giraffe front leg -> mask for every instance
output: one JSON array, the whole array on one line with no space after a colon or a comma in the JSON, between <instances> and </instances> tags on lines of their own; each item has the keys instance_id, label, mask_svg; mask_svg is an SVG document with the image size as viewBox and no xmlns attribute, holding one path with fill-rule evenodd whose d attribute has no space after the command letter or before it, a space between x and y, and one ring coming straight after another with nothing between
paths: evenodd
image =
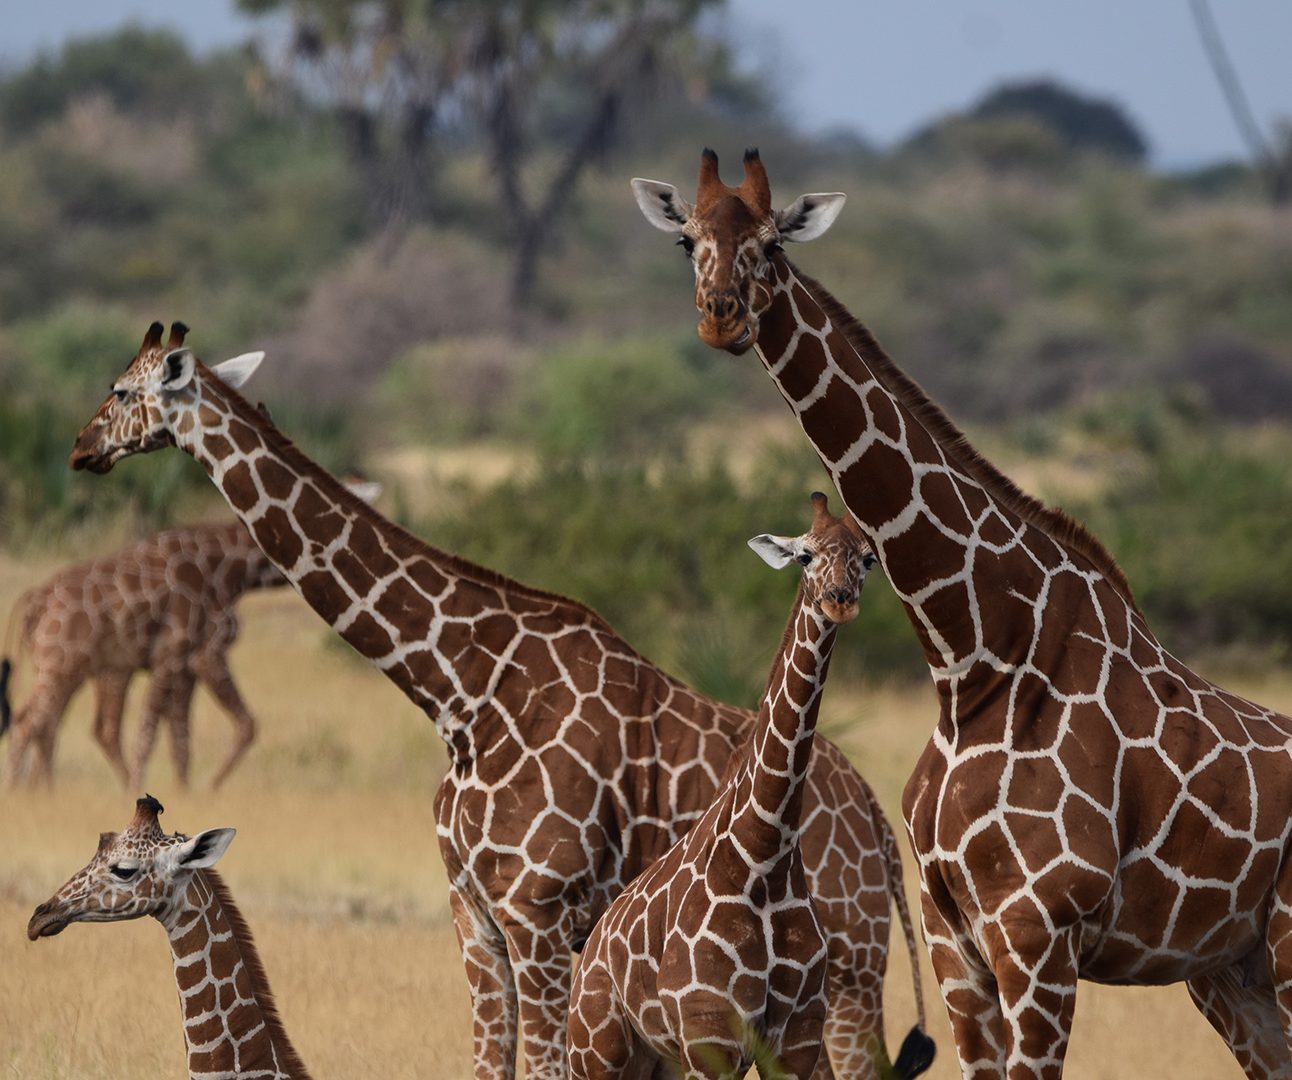
<instances>
[{"instance_id":1,"label":"giraffe front leg","mask_svg":"<svg viewBox=\"0 0 1292 1080\"><path fill-rule=\"evenodd\" d=\"M569 1080L645 1080L663 1071L666 1077L672 1075L661 1060L639 1043L626 1017L609 973L600 957L585 953L574 976L567 1030Z\"/></svg>"},{"instance_id":2,"label":"giraffe front leg","mask_svg":"<svg viewBox=\"0 0 1292 1080\"><path fill-rule=\"evenodd\" d=\"M1005 1044L999 995L994 978L983 965L966 960L967 945L952 929L921 882L921 916L924 934L940 992L950 1022L961 1074L964 1079L1005 1077Z\"/></svg>"},{"instance_id":3,"label":"giraffe front leg","mask_svg":"<svg viewBox=\"0 0 1292 1080\"><path fill-rule=\"evenodd\" d=\"M188 758L189 752L187 724L189 707L195 684L194 676L185 668L168 666L154 670L137 739L131 776L131 788L143 791L145 771L154 746L158 728L164 719L170 729L172 757L180 786L187 787ZM182 717L178 722L173 718L178 714Z\"/></svg>"},{"instance_id":4,"label":"giraffe front leg","mask_svg":"<svg viewBox=\"0 0 1292 1080\"><path fill-rule=\"evenodd\" d=\"M93 735L123 786L128 785L130 777L129 770L124 759L121 743L121 731L125 700L131 676L130 672L108 672L96 677L94 684L96 707L93 728Z\"/></svg>"},{"instance_id":5,"label":"giraffe front leg","mask_svg":"<svg viewBox=\"0 0 1292 1080\"><path fill-rule=\"evenodd\" d=\"M1266 929L1268 965L1280 1027L1284 1038L1283 1054L1274 1059L1281 1071L1269 1073L1280 1077L1292 1075L1292 860L1285 858L1271 903Z\"/></svg>"},{"instance_id":6,"label":"giraffe front leg","mask_svg":"<svg viewBox=\"0 0 1292 1080\"><path fill-rule=\"evenodd\" d=\"M571 942L560 923L545 926L542 922L513 920L503 928L515 983L524 1048L527 1078L535 1080L565 1080L567 1064L565 1034L569 1012L571 981ZM532 917L536 914L532 910L526 913Z\"/></svg>"},{"instance_id":7,"label":"giraffe front leg","mask_svg":"<svg viewBox=\"0 0 1292 1080\"><path fill-rule=\"evenodd\" d=\"M517 1006L516 993L505 941L499 929L485 916L477 914L456 886L450 885L449 900L471 994L473 1017L473 1056L475 1080L514 1080L516 1069L517 1033Z\"/></svg>"},{"instance_id":8,"label":"giraffe front leg","mask_svg":"<svg viewBox=\"0 0 1292 1080\"><path fill-rule=\"evenodd\" d=\"M1220 969L1188 980L1187 987L1194 1004L1225 1041L1238 1064L1250 1080L1286 1080L1292 1076L1292 1060L1280 1021L1280 1012L1273 987L1265 976L1265 957L1254 957L1251 962ZM1260 977L1253 981L1253 968Z\"/></svg>"},{"instance_id":9,"label":"giraffe front leg","mask_svg":"<svg viewBox=\"0 0 1292 1080\"><path fill-rule=\"evenodd\" d=\"M256 726L254 718L245 705L229 670L226 651L227 642L223 640L213 643L199 652L192 662L192 669L211 691L217 702L234 723L234 740L228 755L212 781L212 788L219 788L245 755L255 738Z\"/></svg>"},{"instance_id":10,"label":"giraffe front leg","mask_svg":"<svg viewBox=\"0 0 1292 1080\"><path fill-rule=\"evenodd\" d=\"M1075 1009L1077 986L1077 951L1075 934L1066 931L1052 932L1030 911L1014 919L1007 911L998 923L988 925L983 932L985 948L991 953L999 997L1006 1050L1006 1075L1009 1080L1057 1080L1061 1077Z\"/></svg>"}]
</instances>

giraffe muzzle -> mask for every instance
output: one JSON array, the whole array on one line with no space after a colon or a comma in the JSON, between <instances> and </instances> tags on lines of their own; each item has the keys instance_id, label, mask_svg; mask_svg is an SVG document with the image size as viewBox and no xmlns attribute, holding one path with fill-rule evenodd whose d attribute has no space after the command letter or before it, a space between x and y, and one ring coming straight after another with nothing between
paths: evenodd
<instances>
[{"instance_id":1,"label":"giraffe muzzle","mask_svg":"<svg viewBox=\"0 0 1292 1080\"><path fill-rule=\"evenodd\" d=\"M727 351L735 355L742 355L756 342L757 322L752 316L746 314L735 320L712 320L706 317L699 322L698 335L705 344L713 348Z\"/></svg>"},{"instance_id":2,"label":"giraffe muzzle","mask_svg":"<svg viewBox=\"0 0 1292 1080\"><path fill-rule=\"evenodd\" d=\"M67 918L65 913L56 905L47 902L37 907L28 923L27 932L28 939L34 941L43 937L52 937L62 932L69 924L71 920Z\"/></svg>"}]
</instances>

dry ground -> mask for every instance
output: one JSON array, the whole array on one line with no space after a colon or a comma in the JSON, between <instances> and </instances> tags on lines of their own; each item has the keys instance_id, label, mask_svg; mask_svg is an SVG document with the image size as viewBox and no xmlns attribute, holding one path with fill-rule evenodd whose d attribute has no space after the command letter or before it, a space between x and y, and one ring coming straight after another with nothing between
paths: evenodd
<instances>
[{"instance_id":1,"label":"dry ground","mask_svg":"<svg viewBox=\"0 0 1292 1080\"><path fill-rule=\"evenodd\" d=\"M234 670L261 724L261 736L244 766L218 796L203 789L229 736L228 723L202 692L194 715L196 791L177 791L161 745L148 787L168 807L162 821L170 832L233 824L240 833L220 865L257 937L287 1024L317 1078L470 1076L470 1009L446 902L444 874L434 839L431 798L446 759L430 724L377 674L336 644L293 593L282 591L249 597L242 604L243 636L234 653ZM55 791L0 795L0 1075L24 1080L177 1078L185 1067L165 936L153 920L111 926L75 925L58 938L30 944L23 933L31 911L92 855L99 831L125 825L137 794L120 791L89 737L89 694L82 693L62 726ZM1084 985L1066 1074L1074 1080L1119 1076L1239 1077L1240 1073L1180 987L1127 990ZM827 696L825 723L873 783L895 823L902 783L928 733L934 708L928 689L837 684ZM914 1018L908 966L898 939L889 977L889 1043L894 1046ZM0 560L0 613L6 613L19 589L54 567ZM949 1033L924 960L929 1014L942 1054L931 1076L954 1077ZM1292 681L1237 688L1285 710L1292 705ZM142 679L130 701L138 707Z\"/></svg>"}]
</instances>

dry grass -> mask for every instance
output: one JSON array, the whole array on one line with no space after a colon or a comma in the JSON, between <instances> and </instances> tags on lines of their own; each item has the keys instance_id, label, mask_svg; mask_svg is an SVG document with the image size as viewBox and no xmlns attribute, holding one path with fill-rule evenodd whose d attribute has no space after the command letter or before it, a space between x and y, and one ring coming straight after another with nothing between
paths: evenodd
<instances>
[{"instance_id":1,"label":"dry grass","mask_svg":"<svg viewBox=\"0 0 1292 1080\"><path fill-rule=\"evenodd\" d=\"M447 909L444 874L434 839L431 800L445 757L429 724L376 674L329 641L315 618L292 593L278 592L248 598L242 605L244 635L234 653L235 672L261 723L261 738L244 767L221 794L176 791L168 762L158 757L149 787L168 807L162 822L171 830L233 824L240 831L221 868L255 931L289 1030L319 1077L470 1076L470 1018L467 994ZM91 856L99 830L120 828L131 814L133 794L119 791L89 738L89 702L83 693L63 724L56 791L0 795L0 1075L28 1080L116 1077L144 1080L182 1075L184 1057L164 934L151 920L116 926L75 926L57 939L29 944L23 931L30 912ZM1120 1075L1240 1076L1221 1043L1191 1007L1183 988L1129 989L1083 987L1067 1075L1075 1080ZM895 822L902 784L933 722L933 698L925 688L836 686L827 701L825 722L872 781ZM200 693L194 718L196 778L211 776L229 728L210 700ZM887 1009L893 1045L915 1017L904 949L895 940ZM0 560L0 611L6 611L19 588L54 568ZM925 960L928 1007L942 1055L931 1076L955 1076L950 1038ZM1275 706L1292 704L1292 682L1240 688Z\"/></svg>"}]
</instances>

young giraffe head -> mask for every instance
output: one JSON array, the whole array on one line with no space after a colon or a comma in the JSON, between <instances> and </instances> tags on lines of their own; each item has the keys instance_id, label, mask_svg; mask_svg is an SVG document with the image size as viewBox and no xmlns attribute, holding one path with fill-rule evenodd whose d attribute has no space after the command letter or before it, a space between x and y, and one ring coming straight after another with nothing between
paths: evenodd
<instances>
[{"instance_id":1,"label":"young giraffe head","mask_svg":"<svg viewBox=\"0 0 1292 1080\"><path fill-rule=\"evenodd\" d=\"M841 193L804 194L783 210L773 211L768 177L756 149L746 150L744 157L745 176L739 187L729 187L719 179L717 154L706 148L702 155L697 196L694 206L682 199L673 185L637 177L631 181L637 202L648 221L664 232L674 233L694 265L696 280L696 305L701 314L698 335L708 345L741 355L757 342L760 317L771 303L771 266L784 241L808 242L824 233L839 214L847 197Z\"/></svg>"},{"instance_id":2,"label":"young giraffe head","mask_svg":"<svg viewBox=\"0 0 1292 1080\"><path fill-rule=\"evenodd\" d=\"M157 820L164 807L150 795L137 800L134 818L121 833L101 833L97 851L91 861L33 913L27 929L30 940L57 935L73 921L103 922L122 921L151 915L163 920L187 890L192 873L216 864L236 834L233 828L209 829L191 838L179 833L167 837Z\"/></svg>"},{"instance_id":3,"label":"young giraffe head","mask_svg":"<svg viewBox=\"0 0 1292 1080\"><path fill-rule=\"evenodd\" d=\"M816 608L827 621L836 624L848 623L858 615L860 593L868 573L876 561L876 556L862 536L852 516L846 512L840 519L829 512L827 495L815 491L811 497L815 513L808 532L796 537L786 537L763 534L748 540L749 546L774 569L780 569L795 561L803 567L802 592L804 602Z\"/></svg>"},{"instance_id":4,"label":"young giraffe head","mask_svg":"<svg viewBox=\"0 0 1292 1080\"><path fill-rule=\"evenodd\" d=\"M187 328L182 322L173 322L168 341L162 344L162 323L152 323L137 354L111 388L110 394L80 433L68 462L73 469L105 473L121 458L174 445L176 433L187 421L185 414L200 405L200 387L194 377L198 362L190 349L182 347ZM257 369L264 353L249 353L221 363L212 370L227 384L237 389Z\"/></svg>"}]
</instances>

